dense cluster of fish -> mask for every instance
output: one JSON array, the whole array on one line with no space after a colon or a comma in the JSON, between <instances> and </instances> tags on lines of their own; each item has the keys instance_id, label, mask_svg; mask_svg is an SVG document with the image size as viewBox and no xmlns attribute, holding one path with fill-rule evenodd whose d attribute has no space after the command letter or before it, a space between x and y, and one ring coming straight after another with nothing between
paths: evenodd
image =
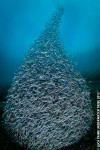
<instances>
[{"instance_id":1,"label":"dense cluster of fish","mask_svg":"<svg viewBox=\"0 0 100 150\"><path fill-rule=\"evenodd\" d=\"M89 129L92 122L93 113L92 112L91 105L90 94L85 81L79 72L75 71L73 65L64 51L64 48L60 38L59 37L59 24L61 20L63 12L63 8L58 6L57 10L46 25L45 29L40 35L40 36L34 43L31 47L29 53L24 62L15 76L10 90L7 98L4 115L3 114L5 127L8 132L12 137L12 139L20 145L25 147L31 150L53 150L70 145L78 141L86 132Z\"/></svg>"}]
</instances>

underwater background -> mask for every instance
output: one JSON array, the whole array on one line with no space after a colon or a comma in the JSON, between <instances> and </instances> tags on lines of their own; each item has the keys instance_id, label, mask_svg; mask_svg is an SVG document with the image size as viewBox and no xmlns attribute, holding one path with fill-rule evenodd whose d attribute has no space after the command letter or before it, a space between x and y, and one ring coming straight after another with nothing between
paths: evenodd
<instances>
[{"instance_id":1,"label":"underwater background","mask_svg":"<svg viewBox=\"0 0 100 150\"><path fill-rule=\"evenodd\" d=\"M87 134L81 141L77 146L77 144L67 149L72 149L79 150L77 149L96 150L96 94L97 90L100 91L100 1L98 0L56 0L1 0L0 3L0 115L2 116L8 90L11 84L15 73L22 62L34 40L37 39L40 33L44 28L45 24L50 16L54 11L57 4L60 3L64 6L64 15L61 26L60 30L62 38L65 48L66 52L75 63L75 67L80 71L86 80L88 85L91 90L91 96L94 113L94 121L90 131ZM1 117L0 126L0 144L1 150L17 150L22 148L17 147L16 144L12 143L8 137L3 126L2 117Z\"/></svg>"},{"instance_id":2,"label":"underwater background","mask_svg":"<svg viewBox=\"0 0 100 150\"><path fill-rule=\"evenodd\" d=\"M64 5L64 15L61 26L61 34L64 44L66 52L76 61L76 65L79 70L83 71L100 69L100 60L99 62L100 54L100 1L98 0L81 0L83 1L77 0L30 0L1 0L0 3L0 59L0 83L11 83L14 73L22 61L24 57L27 53L31 44L33 43L35 39L37 39L40 33L44 28L44 26L51 14L54 12L56 4L59 2L63 5Z\"/></svg>"}]
</instances>

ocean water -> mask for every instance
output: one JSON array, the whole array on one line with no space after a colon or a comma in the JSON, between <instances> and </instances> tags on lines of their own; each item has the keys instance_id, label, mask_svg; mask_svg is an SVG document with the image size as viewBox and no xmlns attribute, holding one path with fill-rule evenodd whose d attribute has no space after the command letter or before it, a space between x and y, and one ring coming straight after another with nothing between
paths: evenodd
<instances>
[{"instance_id":1,"label":"ocean water","mask_svg":"<svg viewBox=\"0 0 100 150\"><path fill-rule=\"evenodd\" d=\"M4 111L5 101L6 103L6 97L14 76L24 59L27 55L29 51L29 48L33 45L35 40L37 40L40 34L45 28L45 24L53 14L58 4L63 6L64 9L64 13L59 31L60 31L60 35L65 52L73 62L75 66L76 70L79 70L85 79L90 90L90 97L92 101L92 107L94 115L94 120L90 130L80 143L83 143L79 146L76 144L73 148L73 144L69 149L77 150L90 149L95 149L96 147L96 97L97 91L100 91L100 32L100 1L98 0L92 1L94 0L86 0L82 1L78 0L36 0L29 0L31 1L25 0L1 0L0 3L0 62L0 146L2 150L20 150L20 148L9 139L2 122L2 115ZM40 76L40 77L42 81L42 76Z\"/></svg>"},{"instance_id":2,"label":"ocean water","mask_svg":"<svg viewBox=\"0 0 100 150\"><path fill-rule=\"evenodd\" d=\"M0 59L0 83L2 84L11 83L14 76L14 74L19 66L23 61L24 57L26 56L30 46L38 37L40 33L44 28L45 24L54 11L57 4L62 4L64 8L64 14L61 25L60 29L62 40L65 46L65 50L76 63L76 68L81 71L87 71L96 70L100 69L100 60L99 62L100 54L100 18L99 20L100 14L100 0L86 0L82 1L78 0L42 0L29 0L31 1L25 0L1 0L0 3Z\"/></svg>"}]
</instances>

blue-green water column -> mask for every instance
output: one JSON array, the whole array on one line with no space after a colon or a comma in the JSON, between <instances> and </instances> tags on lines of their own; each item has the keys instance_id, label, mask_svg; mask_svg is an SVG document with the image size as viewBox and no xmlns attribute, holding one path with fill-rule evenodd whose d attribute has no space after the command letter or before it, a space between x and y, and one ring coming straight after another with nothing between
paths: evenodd
<instances>
[{"instance_id":1,"label":"blue-green water column","mask_svg":"<svg viewBox=\"0 0 100 150\"><path fill-rule=\"evenodd\" d=\"M25 59L23 63L16 74L13 80L12 85L9 91L3 117L4 117L4 124L7 131L9 135L11 135L12 140L20 145L25 147L30 150L54 150L58 149L62 147L68 146L76 142L88 131L90 127L92 122L93 114L91 106L90 93L88 88L84 79L79 72L74 69L73 64L68 57L64 50L64 48L59 32L59 27L63 13L63 7L58 6L56 11L46 24L44 31L41 33L39 37L30 48L28 55Z\"/></svg>"}]
</instances>

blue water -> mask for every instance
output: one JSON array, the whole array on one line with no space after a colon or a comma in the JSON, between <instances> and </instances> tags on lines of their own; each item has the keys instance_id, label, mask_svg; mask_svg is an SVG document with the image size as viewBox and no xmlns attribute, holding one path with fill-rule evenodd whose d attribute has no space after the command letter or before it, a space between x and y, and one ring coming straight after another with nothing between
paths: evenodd
<instances>
[{"instance_id":1,"label":"blue water","mask_svg":"<svg viewBox=\"0 0 100 150\"><path fill-rule=\"evenodd\" d=\"M45 23L47 22L49 17L51 16L55 9L55 7L58 2L62 4L64 7L65 12L64 13L60 30L61 34L64 44L66 52L68 53L73 60L77 62L77 66L76 67L81 71L93 70L100 69L100 60L99 62L100 54L100 0L86 0L82 1L78 0L26 0L0 0L0 83L5 83L11 82L14 75L14 73L22 61L24 57L27 53L31 44L33 43L35 39L37 39L40 33L44 28Z\"/></svg>"}]
</instances>

